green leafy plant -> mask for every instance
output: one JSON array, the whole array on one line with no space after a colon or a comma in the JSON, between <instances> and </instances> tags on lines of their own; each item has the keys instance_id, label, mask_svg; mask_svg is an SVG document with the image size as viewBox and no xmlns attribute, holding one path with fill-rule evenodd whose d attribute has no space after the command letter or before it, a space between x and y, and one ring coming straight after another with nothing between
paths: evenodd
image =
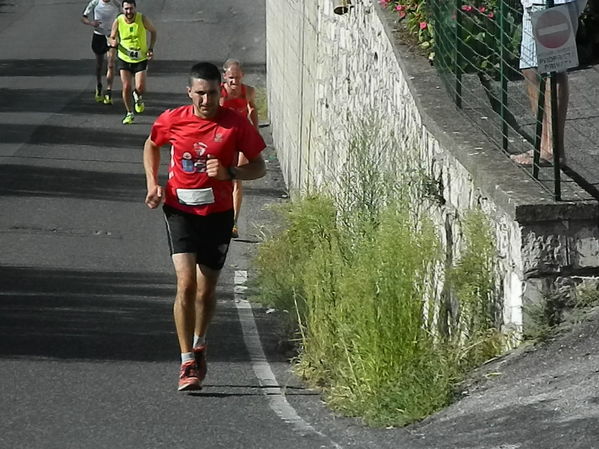
<instances>
[{"instance_id":1,"label":"green leafy plant","mask_svg":"<svg viewBox=\"0 0 599 449\"><path fill-rule=\"evenodd\" d=\"M494 0L476 0L462 4L458 9L458 3L441 0L429 3L418 0L380 0L379 2L384 8L397 12L399 20L405 21L407 31L415 38L421 47L429 52L429 60L434 61L441 52L442 64L453 71L459 70L464 73L482 72L496 79L500 66L501 59L500 44L501 46L500 33L503 32L505 49L504 53L507 66L515 66L518 59L521 35L520 12L506 1L504 23L504 29L500 31L498 19L498 3Z\"/></svg>"}]
</instances>

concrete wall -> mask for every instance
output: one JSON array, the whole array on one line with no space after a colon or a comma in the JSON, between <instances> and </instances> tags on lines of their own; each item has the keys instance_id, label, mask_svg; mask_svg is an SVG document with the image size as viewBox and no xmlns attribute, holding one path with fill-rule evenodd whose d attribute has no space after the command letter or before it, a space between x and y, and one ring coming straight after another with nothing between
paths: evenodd
<instances>
[{"instance_id":1,"label":"concrete wall","mask_svg":"<svg viewBox=\"0 0 599 449\"><path fill-rule=\"evenodd\" d=\"M444 90L434 70L425 59L402 47L393 34L389 14L379 7L376 1L355 0L349 13L340 16L333 13L333 0L267 0L267 59L269 110L274 139L284 176L292 195L312 186L334 183L341 169L347 150L347 144L358 118L376 111L377 116L394 135L394 144L388 148L388 160L401 156L439 182L443 199L431 212L437 223L450 260L456 258L462 241L461 221L466 211L478 206L487 213L493 225L496 239L505 325L520 329L523 323L522 303L541 301L547 293L582 279L595 277L599 273L598 214L596 201L554 202L551 195L510 162L508 157L492 144L458 112ZM584 192L573 192L584 199Z\"/></svg>"}]
</instances>

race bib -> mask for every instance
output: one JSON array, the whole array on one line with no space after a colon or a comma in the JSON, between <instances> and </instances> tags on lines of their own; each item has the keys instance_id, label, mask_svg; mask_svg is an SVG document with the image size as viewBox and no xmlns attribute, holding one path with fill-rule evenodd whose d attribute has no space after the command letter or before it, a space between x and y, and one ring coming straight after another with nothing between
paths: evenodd
<instances>
[{"instance_id":1,"label":"race bib","mask_svg":"<svg viewBox=\"0 0 599 449\"><path fill-rule=\"evenodd\" d=\"M127 50L128 54L129 57L133 59L139 59L139 56L140 50Z\"/></svg>"},{"instance_id":2,"label":"race bib","mask_svg":"<svg viewBox=\"0 0 599 449\"><path fill-rule=\"evenodd\" d=\"M212 188L207 188L203 189L176 189L177 196L180 203L184 205L193 206L198 206L203 205L210 204L214 203L214 194Z\"/></svg>"}]
</instances>

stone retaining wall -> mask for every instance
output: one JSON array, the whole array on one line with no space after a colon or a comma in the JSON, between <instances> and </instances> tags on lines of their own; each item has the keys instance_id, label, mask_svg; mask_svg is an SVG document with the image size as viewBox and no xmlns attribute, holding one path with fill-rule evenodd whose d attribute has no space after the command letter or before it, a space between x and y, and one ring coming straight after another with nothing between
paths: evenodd
<instances>
[{"instance_id":1,"label":"stone retaining wall","mask_svg":"<svg viewBox=\"0 0 599 449\"><path fill-rule=\"evenodd\" d=\"M455 108L434 70L425 59L402 47L394 35L390 17L374 0L352 0L353 6L346 15L333 14L333 0L267 0L267 61L269 109L274 141L287 185L292 195L310 187L334 181L344 160L348 141L355 118L372 111L395 133L397 144L388 151L405 153L441 185L443 200L433 213L450 259L458 255L461 241L461 220L467 210L478 206L487 214L494 228L497 244L505 325L521 329L523 322L522 305L528 302L538 302L555 289L573 285L581 279L594 279L599 272L598 208L596 201L554 202L550 195L517 167Z\"/></svg>"}]
</instances>

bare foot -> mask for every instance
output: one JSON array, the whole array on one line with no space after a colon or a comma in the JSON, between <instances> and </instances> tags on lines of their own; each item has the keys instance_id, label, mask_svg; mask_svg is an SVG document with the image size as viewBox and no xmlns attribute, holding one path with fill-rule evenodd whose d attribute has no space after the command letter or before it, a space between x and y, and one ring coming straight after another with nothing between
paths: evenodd
<instances>
[{"instance_id":1,"label":"bare foot","mask_svg":"<svg viewBox=\"0 0 599 449\"><path fill-rule=\"evenodd\" d=\"M532 149L528 151L520 154L510 156L511 160L522 166L532 166L534 162L534 153ZM552 159L552 154L541 154L539 165L542 166L547 166L551 165Z\"/></svg>"}]
</instances>

